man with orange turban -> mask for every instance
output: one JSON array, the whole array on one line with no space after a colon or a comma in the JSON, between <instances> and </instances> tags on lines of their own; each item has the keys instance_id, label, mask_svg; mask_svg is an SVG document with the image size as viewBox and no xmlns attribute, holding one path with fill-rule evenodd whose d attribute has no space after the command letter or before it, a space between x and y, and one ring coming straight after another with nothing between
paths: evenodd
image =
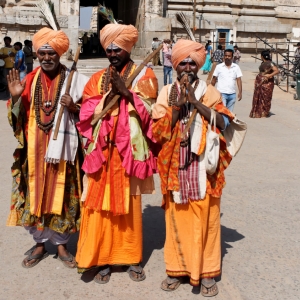
<instances>
[{"instance_id":1,"label":"man with orange turban","mask_svg":"<svg viewBox=\"0 0 300 300\"><path fill-rule=\"evenodd\" d=\"M7 222L7 226L24 226L33 237L36 244L32 249L26 252L26 257L22 262L23 268L31 268L49 255L45 248L45 242L49 241L57 246L58 251L57 256L67 268L72 268L76 266L75 258L68 252L66 246L71 234L79 230L80 210L80 187L81 183L80 166L83 159L83 153L80 144L80 137L76 129L75 123L78 119L83 89L89 78L75 72L72 81L70 94L65 93L66 85L70 71L60 63L60 57L69 49L69 40L65 33L47 28L43 28L34 35L33 40L40 66L27 75L24 80L20 81L19 72L13 69L8 76L8 86L12 97L7 104L9 121L20 144L14 153L15 162L12 167L13 184L10 215ZM60 125L57 140L52 140L61 105L65 108Z\"/></svg>"},{"instance_id":2,"label":"man with orange turban","mask_svg":"<svg viewBox=\"0 0 300 300\"><path fill-rule=\"evenodd\" d=\"M161 144L162 148L158 157L158 168L161 180L161 189L163 196L163 205L165 209L166 231L166 238L164 250L167 277L161 284L162 290L173 291L180 285L183 276L190 277L190 283L195 286L201 284L201 292L203 296L213 296L218 293L218 289L213 278L220 275L221 252L220 243L220 199L225 182L224 171L232 159L226 149L226 143L222 132L234 116L223 106L220 93L211 85L207 86L205 82L198 78L197 74L205 61L205 48L199 43L188 40L179 40L173 48L171 58L173 66L177 73L177 82L163 87L153 108L152 116L154 120L153 133L156 140ZM215 112L216 125L214 129L220 136L220 149L218 162L215 171L209 172L206 166L206 135L209 121L211 118L212 108ZM189 130L185 130L193 109L197 109L197 114Z\"/></svg>"},{"instance_id":3,"label":"man with orange turban","mask_svg":"<svg viewBox=\"0 0 300 300\"><path fill-rule=\"evenodd\" d=\"M109 282L113 265L122 265L129 274L130 278L135 281L141 281L145 279L145 273L140 264L142 260L142 225L141 194L153 193L154 189L153 175L156 171L156 163L154 151L156 144L152 134L151 108L157 97L158 84L152 69L145 66L128 88L124 84L134 72L137 67L130 58L130 52L138 38L138 31L133 25L108 24L100 32L100 40L110 63L109 67L99 71L91 77L84 90L84 97L80 115L80 122L76 125L80 133L88 139L87 153L83 165L84 172L85 170L82 215L76 258L79 274L97 266L97 273L94 278L95 283L103 284ZM91 122L117 95L121 97L95 126L91 126Z\"/></svg>"}]
</instances>

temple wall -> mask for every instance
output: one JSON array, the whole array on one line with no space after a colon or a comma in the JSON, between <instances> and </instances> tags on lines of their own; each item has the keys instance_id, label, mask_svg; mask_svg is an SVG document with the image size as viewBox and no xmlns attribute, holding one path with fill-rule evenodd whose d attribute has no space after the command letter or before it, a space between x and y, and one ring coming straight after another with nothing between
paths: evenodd
<instances>
[{"instance_id":1,"label":"temple wall","mask_svg":"<svg viewBox=\"0 0 300 300\"><path fill-rule=\"evenodd\" d=\"M40 13L37 7L35 7L36 0L0 0L0 47L4 46L3 37L7 35L12 38L12 43L19 42L24 43L25 38L31 40L33 35L41 28L46 25L40 16ZM78 42L79 14L79 0L53 0L58 21L62 30L67 34L70 40L70 48L75 52L77 48Z\"/></svg>"},{"instance_id":2,"label":"temple wall","mask_svg":"<svg viewBox=\"0 0 300 300\"><path fill-rule=\"evenodd\" d=\"M300 40L300 0L198 0L196 4L195 36L198 41L204 42L209 39L216 42L220 37L220 32L225 32L227 41L233 40L243 49L255 49L256 34L263 38L267 38L272 43L285 43L287 38L295 42ZM125 24L134 24L138 29L140 34L138 43L132 53L139 57L144 57L151 52L151 43L154 36L160 39L171 38L175 40L187 36L174 16L176 12L183 11L186 15L192 29L193 25L193 1L189 0L125 0L111 0L117 11L118 19L122 19ZM35 32L45 25L40 17L40 13L34 5L38 0L0 0L0 47L3 46L3 38L6 34L12 37L13 42L31 39ZM61 27L69 36L71 44L71 48L75 53L78 43L78 35L80 0L52 0L55 5L56 14Z\"/></svg>"}]
</instances>

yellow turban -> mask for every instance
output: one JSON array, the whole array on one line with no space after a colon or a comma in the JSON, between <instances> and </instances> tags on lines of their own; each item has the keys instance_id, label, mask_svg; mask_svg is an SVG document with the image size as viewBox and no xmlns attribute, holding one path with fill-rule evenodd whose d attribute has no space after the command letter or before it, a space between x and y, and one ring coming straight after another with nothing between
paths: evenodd
<instances>
[{"instance_id":1,"label":"yellow turban","mask_svg":"<svg viewBox=\"0 0 300 300\"><path fill-rule=\"evenodd\" d=\"M203 45L197 42L196 42L189 40L185 40L181 39L176 42L176 43L173 48L171 58L172 64L175 70L180 62L187 58L191 58L197 65L199 69L200 68L204 65L206 57L205 49Z\"/></svg>"},{"instance_id":2,"label":"yellow turban","mask_svg":"<svg viewBox=\"0 0 300 300\"><path fill-rule=\"evenodd\" d=\"M100 40L102 47L103 47L105 51L111 43L112 43L124 50L130 53L133 46L134 46L138 39L138 33L137 29L133 26L132 25L112 24L107 24L100 32Z\"/></svg>"},{"instance_id":3,"label":"yellow turban","mask_svg":"<svg viewBox=\"0 0 300 300\"><path fill-rule=\"evenodd\" d=\"M47 44L53 48L58 54L60 56L62 56L69 48L69 40L66 34L62 31L56 31L46 27L44 27L35 34L32 39L33 45L36 51L43 46Z\"/></svg>"}]
</instances>

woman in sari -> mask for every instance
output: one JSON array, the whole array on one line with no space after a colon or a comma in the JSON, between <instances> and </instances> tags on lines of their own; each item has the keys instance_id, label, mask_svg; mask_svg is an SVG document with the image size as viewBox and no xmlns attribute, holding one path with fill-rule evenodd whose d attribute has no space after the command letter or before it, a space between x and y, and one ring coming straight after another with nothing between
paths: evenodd
<instances>
[{"instance_id":1,"label":"woman in sari","mask_svg":"<svg viewBox=\"0 0 300 300\"><path fill-rule=\"evenodd\" d=\"M274 86L274 76L279 73L278 69L272 62L269 50L264 50L261 54L262 63L259 68L259 73L256 77L255 84L255 88L253 98L252 109L249 117L254 118L258 118L269 117L271 107L271 103Z\"/></svg>"},{"instance_id":2,"label":"woman in sari","mask_svg":"<svg viewBox=\"0 0 300 300\"><path fill-rule=\"evenodd\" d=\"M207 43L205 46L206 54L206 58L205 63L201 69L203 72L203 74L206 74L210 72L211 71L212 63L211 56L212 58L212 49L211 42L209 39Z\"/></svg>"}]
</instances>

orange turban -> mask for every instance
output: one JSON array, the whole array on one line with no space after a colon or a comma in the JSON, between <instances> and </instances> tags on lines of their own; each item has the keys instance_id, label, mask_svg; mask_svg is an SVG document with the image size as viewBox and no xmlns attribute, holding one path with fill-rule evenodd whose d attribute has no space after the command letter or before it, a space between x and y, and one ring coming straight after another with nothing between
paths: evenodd
<instances>
[{"instance_id":1,"label":"orange turban","mask_svg":"<svg viewBox=\"0 0 300 300\"><path fill-rule=\"evenodd\" d=\"M100 32L100 40L102 47L103 47L105 51L111 43L112 43L124 50L130 53L133 46L134 46L138 39L138 33L137 29L133 26L132 25L112 24L107 24Z\"/></svg>"},{"instance_id":2,"label":"orange turban","mask_svg":"<svg viewBox=\"0 0 300 300\"><path fill-rule=\"evenodd\" d=\"M206 57L204 46L200 43L189 40L185 40L181 39L176 42L176 43L173 48L171 58L172 64L175 70L180 62L187 58L191 58L197 65L199 69L200 68L204 65Z\"/></svg>"},{"instance_id":3,"label":"orange turban","mask_svg":"<svg viewBox=\"0 0 300 300\"><path fill-rule=\"evenodd\" d=\"M69 46L69 40L66 34L62 31L56 31L46 27L44 27L35 34L32 39L33 45L36 51L43 46L47 44L51 46L58 54L60 56L61 56L68 50Z\"/></svg>"}]
</instances>

